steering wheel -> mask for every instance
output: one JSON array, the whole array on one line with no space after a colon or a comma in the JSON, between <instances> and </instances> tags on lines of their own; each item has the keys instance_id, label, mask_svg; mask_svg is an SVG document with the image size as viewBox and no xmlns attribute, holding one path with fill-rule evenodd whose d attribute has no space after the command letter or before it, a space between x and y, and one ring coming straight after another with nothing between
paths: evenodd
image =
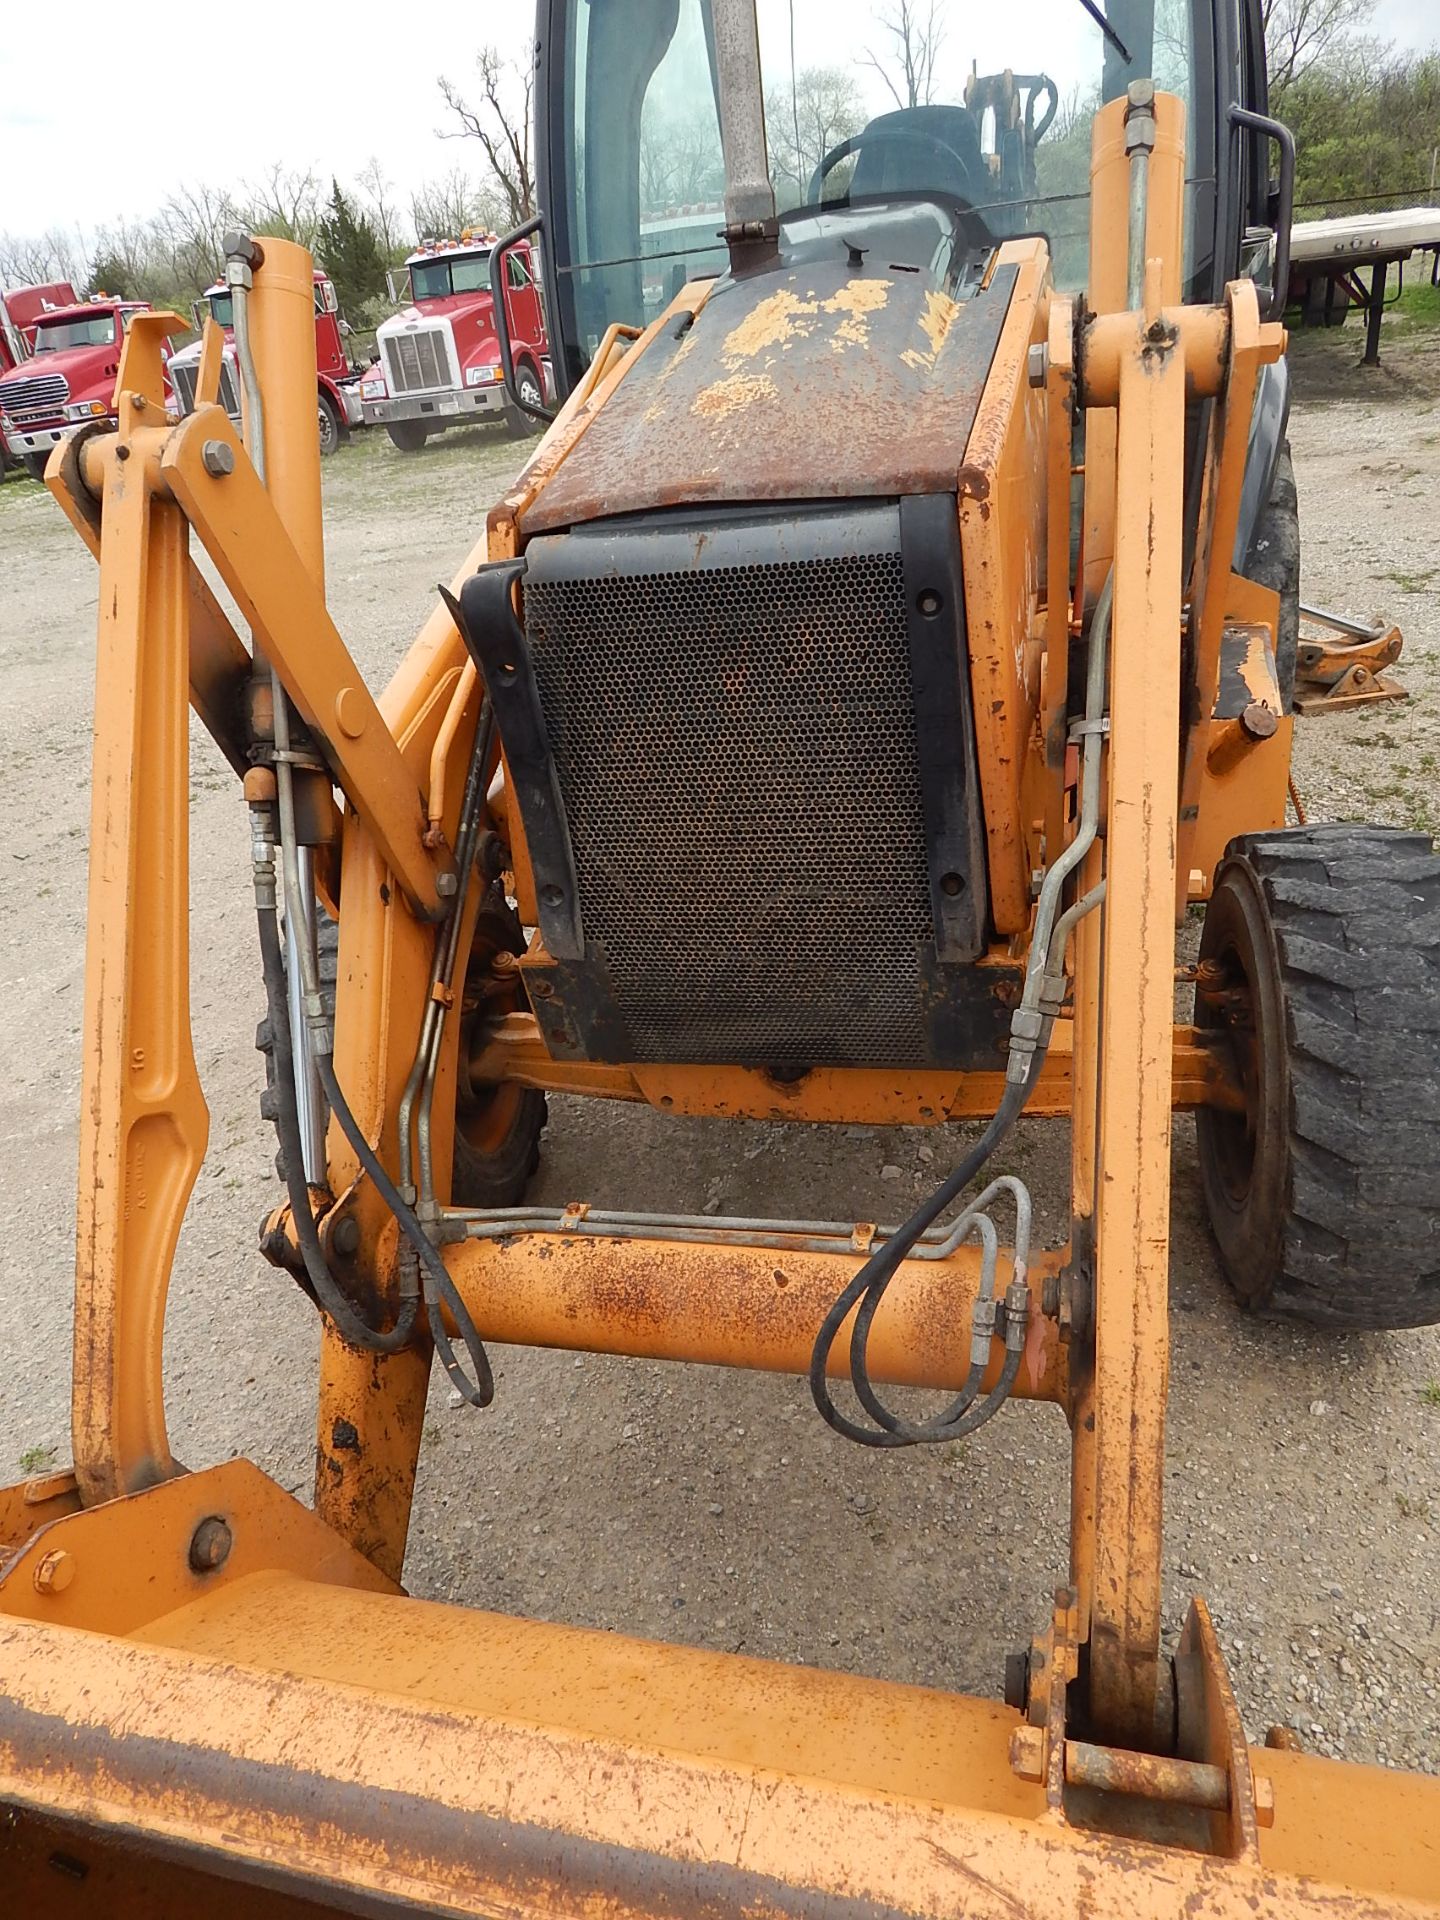
<instances>
[{"instance_id":1,"label":"steering wheel","mask_svg":"<svg viewBox=\"0 0 1440 1920\"><path fill-rule=\"evenodd\" d=\"M971 167L954 148L936 136L918 130L891 128L872 132L867 129L842 141L822 157L811 178L807 192L806 204L821 204L821 194L824 178L845 158L871 143L900 143L923 147L955 164L963 178L970 178ZM958 199L967 211L974 211L974 202L960 196L949 196Z\"/></svg>"}]
</instances>

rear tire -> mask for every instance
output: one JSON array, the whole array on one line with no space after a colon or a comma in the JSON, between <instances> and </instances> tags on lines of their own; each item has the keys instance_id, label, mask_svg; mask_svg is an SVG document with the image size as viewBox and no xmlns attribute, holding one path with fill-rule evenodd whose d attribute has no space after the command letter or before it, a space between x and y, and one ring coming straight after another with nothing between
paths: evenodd
<instances>
[{"instance_id":1,"label":"rear tire","mask_svg":"<svg viewBox=\"0 0 1440 1920\"><path fill-rule=\"evenodd\" d=\"M28 452L20 456L20 463L29 477L38 483L43 484L48 457Z\"/></svg>"},{"instance_id":2,"label":"rear tire","mask_svg":"<svg viewBox=\"0 0 1440 1920\"><path fill-rule=\"evenodd\" d=\"M320 452L323 457L327 457L337 451L345 436L344 424L332 399L322 390L317 395L317 416Z\"/></svg>"},{"instance_id":3,"label":"rear tire","mask_svg":"<svg viewBox=\"0 0 1440 1920\"><path fill-rule=\"evenodd\" d=\"M1208 905L1199 953L1219 971L1211 990L1196 989L1196 1025L1217 1033L1246 1087L1245 1112L1203 1107L1197 1115L1200 1168L1207 1209L1224 1270L1242 1303L1255 1310L1340 1328L1398 1328L1440 1323L1440 860L1428 834L1373 826L1328 825L1242 836L1229 844Z\"/></svg>"},{"instance_id":4,"label":"rear tire","mask_svg":"<svg viewBox=\"0 0 1440 1920\"><path fill-rule=\"evenodd\" d=\"M415 421L400 421L387 425L386 431L392 443L398 450L408 453L419 451L428 437L428 430L423 423Z\"/></svg>"}]
</instances>

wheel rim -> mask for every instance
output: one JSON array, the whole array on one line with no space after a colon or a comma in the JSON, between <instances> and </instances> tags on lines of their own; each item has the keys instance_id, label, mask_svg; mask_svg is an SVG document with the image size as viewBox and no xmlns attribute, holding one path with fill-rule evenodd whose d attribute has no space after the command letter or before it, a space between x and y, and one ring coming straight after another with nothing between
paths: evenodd
<instances>
[{"instance_id":1,"label":"wheel rim","mask_svg":"<svg viewBox=\"0 0 1440 1920\"><path fill-rule=\"evenodd\" d=\"M534 375L526 371L521 374L517 384L517 389L520 397L527 407L539 407L542 403L542 395Z\"/></svg>"},{"instance_id":2,"label":"wheel rim","mask_svg":"<svg viewBox=\"0 0 1440 1920\"><path fill-rule=\"evenodd\" d=\"M1223 874L1208 907L1196 987L1194 1023L1200 1032L1212 1037L1245 1096L1242 1109L1210 1105L1202 1111L1209 1161L1222 1198L1237 1214L1250 1203L1258 1178L1264 1184L1268 1136L1284 1120L1285 1072L1283 1022L1280 1014L1277 964L1264 933L1264 903L1231 875Z\"/></svg>"},{"instance_id":3,"label":"wheel rim","mask_svg":"<svg viewBox=\"0 0 1440 1920\"><path fill-rule=\"evenodd\" d=\"M320 448L323 455L330 453L338 442L338 430L334 417L327 406L322 402L317 405L317 412Z\"/></svg>"}]
</instances>

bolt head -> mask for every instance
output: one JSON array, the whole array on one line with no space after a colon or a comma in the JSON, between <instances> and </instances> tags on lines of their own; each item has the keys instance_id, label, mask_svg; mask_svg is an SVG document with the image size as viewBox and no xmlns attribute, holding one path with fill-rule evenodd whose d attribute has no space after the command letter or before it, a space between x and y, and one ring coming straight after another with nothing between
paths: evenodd
<instances>
[{"instance_id":1,"label":"bolt head","mask_svg":"<svg viewBox=\"0 0 1440 1920\"><path fill-rule=\"evenodd\" d=\"M438 895L443 898L453 898L458 891L458 877L453 871L443 871L436 876L436 890Z\"/></svg>"},{"instance_id":2,"label":"bolt head","mask_svg":"<svg viewBox=\"0 0 1440 1920\"><path fill-rule=\"evenodd\" d=\"M193 1572L204 1574L217 1570L229 1556L233 1542L232 1529L222 1516L209 1516L199 1522L191 1539L187 1560Z\"/></svg>"},{"instance_id":3,"label":"bolt head","mask_svg":"<svg viewBox=\"0 0 1440 1920\"><path fill-rule=\"evenodd\" d=\"M1027 358L1028 381L1032 388L1044 387L1048 373L1048 348L1043 342L1036 342L1030 346Z\"/></svg>"},{"instance_id":4,"label":"bolt head","mask_svg":"<svg viewBox=\"0 0 1440 1920\"><path fill-rule=\"evenodd\" d=\"M331 1243L337 1253L345 1257L353 1256L358 1250L360 1242L360 1227L353 1215L347 1215L337 1222L331 1233Z\"/></svg>"},{"instance_id":5,"label":"bolt head","mask_svg":"<svg viewBox=\"0 0 1440 1920\"><path fill-rule=\"evenodd\" d=\"M34 1586L40 1594L57 1594L67 1589L73 1581L75 1570L74 1556L64 1549L52 1549L41 1557L34 1570Z\"/></svg>"},{"instance_id":6,"label":"bolt head","mask_svg":"<svg viewBox=\"0 0 1440 1920\"><path fill-rule=\"evenodd\" d=\"M202 450L202 462L207 473L215 477L223 477L232 473L235 467L234 450L225 442L218 440L209 440L204 443Z\"/></svg>"}]
</instances>

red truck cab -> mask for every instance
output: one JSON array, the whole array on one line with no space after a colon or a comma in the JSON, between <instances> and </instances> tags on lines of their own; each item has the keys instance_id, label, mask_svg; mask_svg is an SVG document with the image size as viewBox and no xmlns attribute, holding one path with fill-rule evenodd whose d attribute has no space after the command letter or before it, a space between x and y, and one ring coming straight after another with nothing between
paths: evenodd
<instances>
[{"instance_id":1,"label":"red truck cab","mask_svg":"<svg viewBox=\"0 0 1440 1920\"><path fill-rule=\"evenodd\" d=\"M317 422L322 455L332 453L361 421L360 374L348 357L335 287L327 274L317 268L313 273L317 385ZM220 400L237 425L240 419L238 368L234 351L232 292L222 281L209 286L202 297L210 315L224 331L226 344L222 363ZM201 346L198 339L172 356L171 374L181 412L193 412ZM203 317L197 306L194 317L198 333Z\"/></svg>"},{"instance_id":2,"label":"red truck cab","mask_svg":"<svg viewBox=\"0 0 1440 1920\"><path fill-rule=\"evenodd\" d=\"M81 425L94 419L115 418L114 394L124 336L135 314L150 310L147 302L122 300L98 292L89 299L42 311L32 327L30 358L0 377L0 432L8 455L39 478L51 451Z\"/></svg>"},{"instance_id":3,"label":"red truck cab","mask_svg":"<svg viewBox=\"0 0 1440 1920\"><path fill-rule=\"evenodd\" d=\"M535 431L532 418L507 404L491 293L491 254L498 236L468 231L457 241L425 240L406 260L411 304L377 329L378 362L364 374L361 390L365 421L385 426L393 443L403 451L415 451L432 433L489 419L502 420L517 437ZM505 308L517 390L534 405L544 404L554 393L550 353L533 254L528 242L519 242L505 257Z\"/></svg>"}]
</instances>

